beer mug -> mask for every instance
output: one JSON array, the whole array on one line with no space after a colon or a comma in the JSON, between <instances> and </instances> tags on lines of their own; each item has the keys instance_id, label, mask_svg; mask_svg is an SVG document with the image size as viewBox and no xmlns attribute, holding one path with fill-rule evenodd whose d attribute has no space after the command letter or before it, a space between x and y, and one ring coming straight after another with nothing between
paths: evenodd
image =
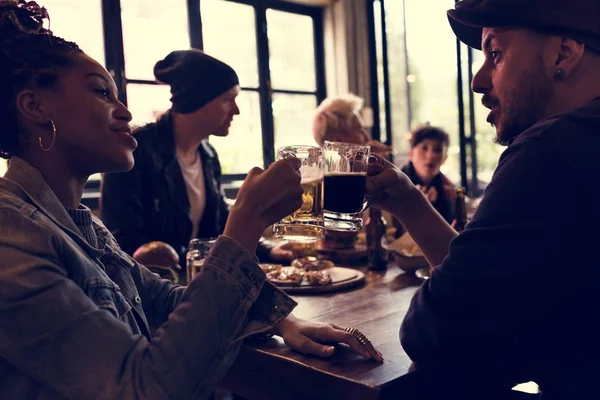
<instances>
[{"instance_id":1,"label":"beer mug","mask_svg":"<svg viewBox=\"0 0 600 400\"><path fill-rule=\"evenodd\" d=\"M362 213L368 205L365 199L365 190L369 156L371 146L337 142L325 141L323 148L325 162L324 183L324 223L326 229L336 231L357 232L363 227Z\"/></svg>"},{"instance_id":2,"label":"beer mug","mask_svg":"<svg viewBox=\"0 0 600 400\"><path fill-rule=\"evenodd\" d=\"M189 242L188 249L186 256L186 283L189 285L196 274L199 273L203 265L204 261L208 256L213 244L215 243L216 239L212 238L210 239L193 239Z\"/></svg>"},{"instance_id":3,"label":"beer mug","mask_svg":"<svg viewBox=\"0 0 600 400\"><path fill-rule=\"evenodd\" d=\"M301 184L304 190L302 197L303 202L301 207L293 213L280 221L273 226L273 236L279 238L292 241L301 242L315 241L324 237L323 218L323 155L322 150L316 147L308 146L288 146L279 149L277 153L277 159L280 160L290 157L297 157L301 162L300 175L301 173Z\"/></svg>"}]
</instances>

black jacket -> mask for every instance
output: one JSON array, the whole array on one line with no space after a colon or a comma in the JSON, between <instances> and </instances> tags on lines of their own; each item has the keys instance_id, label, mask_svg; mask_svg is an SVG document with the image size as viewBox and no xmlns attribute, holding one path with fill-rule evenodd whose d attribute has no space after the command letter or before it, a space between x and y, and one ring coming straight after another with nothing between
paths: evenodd
<instances>
[{"instance_id":1,"label":"black jacket","mask_svg":"<svg viewBox=\"0 0 600 400\"><path fill-rule=\"evenodd\" d=\"M431 398L463 399L468 397L455 394L447 388L459 387L470 391L484 386L510 389L517 383L534 381L541 387L542 399L580 400L600 398L598 388L598 362L600 355L600 261L598 250L598 228L600 224L600 198L598 150L600 146L600 97L584 107L541 120L519 135L504 151L482 199L466 229L451 241L447 256L415 294L402 325L401 342L408 356L428 378L421 387L431 387L444 394ZM487 393L480 390L478 399L488 399Z\"/></svg>"},{"instance_id":2,"label":"black jacket","mask_svg":"<svg viewBox=\"0 0 600 400\"><path fill-rule=\"evenodd\" d=\"M130 172L105 174L102 181L101 218L114 235L125 252L131 254L141 245L150 241L163 241L174 247L180 256L182 267L185 263L185 252L191 236L193 227L189 214L190 208L186 185L176 155L171 113L167 112L155 123L148 124L138 129L135 135L139 145L134 153L135 165ZM204 173L206 188L206 206L197 233L197 238L211 238L217 236L223 232L229 212L221 186L221 170L216 151L207 141L203 141L199 147ZM262 245L259 252L262 259L269 252Z\"/></svg>"},{"instance_id":3,"label":"black jacket","mask_svg":"<svg viewBox=\"0 0 600 400\"><path fill-rule=\"evenodd\" d=\"M436 188L438 195L436 201L432 203L433 206L438 212L448 223L452 223L454 216L454 206L451 201L447 196L445 188L446 182L445 184L444 174L440 173L434 177L430 185ZM423 183L417 174L413 164L409 161L402 169L402 173L403 171L415 185L422 185Z\"/></svg>"}]
</instances>

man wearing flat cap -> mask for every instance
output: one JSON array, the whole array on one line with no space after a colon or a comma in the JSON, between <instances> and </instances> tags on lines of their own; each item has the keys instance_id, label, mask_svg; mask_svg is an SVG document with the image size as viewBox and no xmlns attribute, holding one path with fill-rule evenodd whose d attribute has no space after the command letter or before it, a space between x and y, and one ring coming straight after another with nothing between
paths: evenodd
<instances>
[{"instance_id":1,"label":"man wearing flat cap","mask_svg":"<svg viewBox=\"0 0 600 400\"><path fill-rule=\"evenodd\" d=\"M132 254L141 246L152 241L166 242L177 250L181 260L185 260L186 247L192 238L213 238L222 234L229 212L221 186L221 170L216 151L208 142L209 135L227 136L234 117L240 113L236 101L240 88L237 74L230 66L198 50L173 51L155 65L154 73L157 80L170 86L172 107L154 123L146 125L134 132L139 145L134 153L135 165L131 171L104 175L102 185L101 212L102 220L112 232L125 252ZM272 249L260 244L257 254L263 260L287 258L292 254L280 246ZM183 269L180 276L184 279Z\"/></svg>"},{"instance_id":2,"label":"man wearing flat cap","mask_svg":"<svg viewBox=\"0 0 600 400\"><path fill-rule=\"evenodd\" d=\"M374 197L373 204L389 210L403 223L434 268L430 278L417 291L401 327L401 343L416 367L414 396L399 394L398 398L473 399L506 399L518 395L510 388L519 383L534 381L540 386L542 399L600 399L598 380L600 353L600 257L597 232L600 227L600 34L600 0L462 0L448 14L450 23L459 40L483 52L486 60L472 80L472 90L483 95L483 104L491 110L486 120L496 128L497 143L507 146L473 219L459 235L435 214L422 195L406 183L406 178L387 163L368 181L367 191Z\"/></svg>"}]
</instances>

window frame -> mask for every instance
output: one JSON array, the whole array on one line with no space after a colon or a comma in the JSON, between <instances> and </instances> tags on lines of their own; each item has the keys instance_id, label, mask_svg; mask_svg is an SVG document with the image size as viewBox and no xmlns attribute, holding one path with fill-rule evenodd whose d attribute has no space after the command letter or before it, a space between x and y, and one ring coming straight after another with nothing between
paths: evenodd
<instances>
[{"instance_id":1,"label":"window frame","mask_svg":"<svg viewBox=\"0 0 600 400\"><path fill-rule=\"evenodd\" d=\"M262 158L264 168L275 161L275 132L272 102L273 94L308 95L315 96L317 106L326 96L325 63L323 20L324 10L322 6L309 6L278 0L221 0L253 6L256 20L257 56L258 61L259 83L258 87L241 87L242 91L258 92L261 114L262 148ZM273 88L271 84L271 72L269 66L269 46L267 34L267 19L266 14L268 9L308 16L313 20L313 31L314 35L316 91L290 90ZM102 0L102 16L104 28L104 36L106 67L117 84L119 99L127 106L127 84L160 85L156 81L128 78L125 71L125 60L120 0ZM200 3L201 0L179 0L185 1L187 8L190 47L204 49ZM223 176L223 181L228 182L243 179L246 174L231 174Z\"/></svg>"},{"instance_id":2,"label":"window frame","mask_svg":"<svg viewBox=\"0 0 600 400\"><path fill-rule=\"evenodd\" d=\"M275 161L275 130L272 103L274 94L309 95L315 95L317 105L326 97L324 40L323 33L323 8L289 3L279 0L222 0L234 3L245 4L254 8L255 18L259 80L258 88L241 87L242 91L251 91L258 92L261 114L262 147L263 168ZM313 32L315 55L315 66L316 88L314 92L310 91L277 89L272 87L271 80L271 73L269 63L269 46L267 32L267 9L287 12L311 17L313 21ZM224 175L223 180L228 181L238 180L241 176L245 177L245 174L234 174L230 175ZM198 2L198 0L188 0L188 4L192 2ZM200 21L202 16L200 12Z\"/></svg>"},{"instance_id":3,"label":"window frame","mask_svg":"<svg viewBox=\"0 0 600 400\"><path fill-rule=\"evenodd\" d=\"M456 80L458 117L457 124L459 136L459 164L461 181L460 185L466 188L469 196L476 197L481 196L483 190L478 179L477 142L477 126L475 116L475 97L473 92L469 87L473 77L473 49L460 42L457 37L456 41L457 71ZM389 122L391 114L391 107L389 79L389 70L387 58L387 34L385 16L385 0L365 0L367 5L370 51L370 78L374 120L373 131L374 140L380 138L380 117L379 108L382 103L385 108L387 143L391 145L391 127ZM380 104L378 90L379 78L377 74L377 61L375 33L376 26L374 8L377 2L380 8L382 21L380 21L383 52L383 76L384 98ZM412 121L412 112L410 98L407 102L407 120L410 128ZM408 65L409 56L405 42L405 58ZM468 66L464 67L462 61L466 54ZM448 1L450 9L458 0ZM407 96L410 96L410 85L407 84ZM405 72L407 77L410 72L407 65ZM406 0L402 0L405 11ZM403 17L406 23L406 12ZM467 79L463 78L466 73ZM468 113L468 122L466 117Z\"/></svg>"}]
</instances>

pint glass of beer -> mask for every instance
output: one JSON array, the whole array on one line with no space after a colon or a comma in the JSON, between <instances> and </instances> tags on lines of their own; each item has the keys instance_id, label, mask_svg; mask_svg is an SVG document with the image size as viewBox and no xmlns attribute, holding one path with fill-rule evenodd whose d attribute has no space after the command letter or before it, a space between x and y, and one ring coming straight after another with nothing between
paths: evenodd
<instances>
[{"instance_id":1,"label":"pint glass of beer","mask_svg":"<svg viewBox=\"0 0 600 400\"><path fill-rule=\"evenodd\" d=\"M365 190L370 146L346 143L325 141L323 149L325 162L324 185L324 218L325 228L329 230L353 232L359 231L363 226L362 213L367 205L365 201Z\"/></svg>"},{"instance_id":2,"label":"pint glass of beer","mask_svg":"<svg viewBox=\"0 0 600 400\"><path fill-rule=\"evenodd\" d=\"M302 198L303 202L301 207L293 213L280 221L273 226L273 233L274 237L292 241L304 242L320 240L324 235L323 218L323 167L324 163L322 150L316 147L308 146L288 146L279 149L277 153L277 159L280 160L289 157L297 157L302 163L300 170L301 176L301 181L304 191Z\"/></svg>"}]
</instances>

